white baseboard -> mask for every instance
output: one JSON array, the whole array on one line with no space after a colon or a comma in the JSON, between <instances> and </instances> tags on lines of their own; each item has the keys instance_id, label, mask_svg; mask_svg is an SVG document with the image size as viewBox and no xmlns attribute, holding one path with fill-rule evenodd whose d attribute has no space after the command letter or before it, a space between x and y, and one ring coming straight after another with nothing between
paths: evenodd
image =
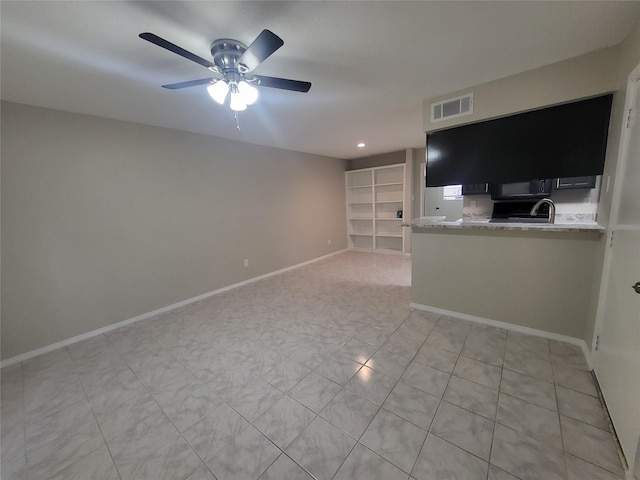
<instances>
[{"instance_id":1,"label":"white baseboard","mask_svg":"<svg viewBox=\"0 0 640 480\"><path fill-rule=\"evenodd\" d=\"M54 343L7 359L0 362L0 369L53 351L102 334L158 315L213 296L283 273L296 269L301 267L336 255L345 252L346 248L335 252L294 265L227 286L151 311L123 321L119 322Z\"/></svg>"},{"instance_id":2,"label":"white baseboard","mask_svg":"<svg viewBox=\"0 0 640 480\"><path fill-rule=\"evenodd\" d=\"M505 329L516 332L545 338L575 345L581 348L591 370L593 369L592 362L591 353L588 348L586 342L582 339L577 338L537 329L485 318L463 313L438 308L426 305L411 302L410 306L417 310L425 311L486 325Z\"/></svg>"}]
</instances>

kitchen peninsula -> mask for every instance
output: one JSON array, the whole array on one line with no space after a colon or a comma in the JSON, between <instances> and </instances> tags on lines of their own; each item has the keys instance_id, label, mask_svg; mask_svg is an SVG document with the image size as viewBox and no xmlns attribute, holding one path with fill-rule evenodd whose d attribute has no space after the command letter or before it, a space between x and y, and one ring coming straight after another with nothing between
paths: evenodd
<instances>
[{"instance_id":1,"label":"kitchen peninsula","mask_svg":"<svg viewBox=\"0 0 640 480\"><path fill-rule=\"evenodd\" d=\"M598 290L599 266L596 261L604 242L604 229L595 223L537 224L494 223L469 221L445 222L428 218L411 221L412 237L412 284L411 303L415 308L466 319L523 330L532 329L551 337L582 344L590 338L590 324L594 320Z\"/></svg>"},{"instance_id":2,"label":"kitchen peninsula","mask_svg":"<svg viewBox=\"0 0 640 480\"><path fill-rule=\"evenodd\" d=\"M411 223L412 281L412 304L415 308L573 342L585 347L593 338L605 240L604 229L596 224L607 146L612 97L611 90L602 87L598 92L579 92L573 88L576 81L567 81L572 95L559 99L554 94L527 98L522 92L531 90L531 85L518 76L468 89L473 93L473 112L455 114L450 121L435 118L432 114L438 102L455 102L466 91L452 92L447 96L425 100L423 124L426 135L425 188L462 185L463 209L460 222L446 222L421 219Z\"/></svg>"}]
</instances>

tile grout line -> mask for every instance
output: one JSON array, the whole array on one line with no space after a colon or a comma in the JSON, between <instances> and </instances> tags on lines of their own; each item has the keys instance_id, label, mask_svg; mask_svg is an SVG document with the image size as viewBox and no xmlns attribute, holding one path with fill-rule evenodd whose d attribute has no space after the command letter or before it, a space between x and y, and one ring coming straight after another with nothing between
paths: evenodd
<instances>
[{"instance_id":1,"label":"tile grout line","mask_svg":"<svg viewBox=\"0 0 640 480\"><path fill-rule=\"evenodd\" d=\"M124 354L115 348L115 346L109 337L105 335L105 337L111 345L116 353L121 357L127 368L142 386L145 392L158 407L164 416L171 424L175 428L179 435L189 447L192 453L193 453L200 459L199 455L196 452L180 430L171 419L164 410L158 403L153 395L146 385L141 380L132 368ZM112 454L107 441L103 434L102 429L90 404L86 391L83 386L82 387L97 424L114 465L114 467L122 480L122 476ZM154 453L161 448L168 444L168 440L150 453ZM195 469L186 475L185 479L198 469ZM184 367L178 359L172 356L174 360ZM164 349L164 346L157 341L158 345ZM191 371L185 368L189 373L193 374ZM201 463L208 467L204 461Z\"/></svg>"},{"instance_id":2,"label":"tile grout line","mask_svg":"<svg viewBox=\"0 0 640 480\"><path fill-rule=\"evenodd\" d=\"M26 439L26 409L25 390L24 367L23 362L20 362L20 377L21 383L20 383L22 394L21 402L22 406L22 424L23 436L24 458L24 475L28 478L27 450Z\"/></svg>"},{"instance_id":3,"label":"tile grout line","mask_svg":"<svg viewBox=\"0 0 640 480\"><path fill-rule=\"evenodd\" d=\"M419 457L430 434L433 423L442 403L445 393L447 389L456 366L462 353L459 353L456 360L454 367L449 374L449 378L441 396L439 398L438 405L435 410L434 414L431 420L427 429L427 434L424 439L413 464L411 469L410 476L412 475L415 470ZM442 317L441 315L436 323L436 324L427 337L424 342L423 346L425 345L429 337L433 331L436 327ZM466 336L465 341L466 343Z\"/></svg>"},{"instance_id":4,"label":"tile grout line","mask_svg":"<svg viewBox=\"0 0 640 480\"><path fill-rule=\"evenodd\" d=\"M502 365L500 368L500 380L498 384L498 394L495 409L495 415L493 423L493 428L492 432L491 443L489 451L489 455L487 476L487 480L489 479L489 475L491 471L491 466L493 465L491 462L492 457L495 438L496 425L498 425L498 417L503 374L505 368L504 366L504 362L508 345L508 331L505 337L504 347L502 355ZM506 472L510 474L512 473Z\"/></svg>"},{"instance_id":5,"label":"tile grout line","mask_svg":"<svg viewBox=\"0 0 640 480\"><path fill-rule=\"evenodd\" d=\"M378 407L377 411L372 417L370 421L364 429L361 435L355 441L354 445L349 452L342 461L340 465L336 471L332 476L332 478L336 478L335 477L342 467L347 459L356 447L357 445L361 445L374 453L384 460L387 461L402 471L404 471L399 467L383 457L376 452L370 449L365 445L359 442L375 419L383 408L384 404L395 388L400 381L398 378L385 398ZM412 316L416 309L412 309L412 310L405 318L392 332L383 343L379 345L372 355L369 357L368 361L377 353L393 334L395 334L402 325ZM366 367L366 363L349 379L350 381L362 368ZM418 352L416 352L411 360L412 362ZM407 369L410 363L404 368L403 373ZM426 337L421 345L422 346L426 341ZM368 367L366 368L370 368L375 371L375 369ZM378 373L383 373L378 371ZM401 374L400 378L403 376ZM346 387L346 382L344 388ZM353 393L357 395L354 391ZM345 431L344 433L348 435Z\"/></svg>"},{"instance_id":6,"label":"tile grout line","mask_svg":"<svg viewBox=\"0 0 640 480\"><path fill-rule=\"evenodd\" d=\"M105 448L106 448L113 466L116 471L116 473L121 480L123 480L123 477L113 457L113 454L105 437L101 426L97 419L96 415L92 408L87 397L87 402L89 403L89 407L95 422L99 430L103 440ZM86 397L86 391L84 391L84 386L82 387Z\"/></svg>"},{"instance_id":7,"label":"tile grout line","mask_svg":"<svg viewBox=\"0 0 640 480\"><path fill-rule=\"evenodd\" d=\"M411 474L413 473L418 462L418 458L424 447L429 436L429 435L433 435L443 441L455 447L460 449L477 458L487 463L487 479L489 471L490 462L483 459L479 457L475 454L439 436L431 431L432 427L438 412L443 402L447 402L444 399L447 390L452 377L454 376L455 367L456 367L459 361L462 356L462 351L464 350L464 346L469 336L470 330L465 337L462 347L460 351L457 355L456 363L452 370L449 374L449 378L446 386L439 400L439 402L433 417L432 418L429 426L427 431L427 435L420 449L413 466L411 470ZM476 413L464 408L465 407L458 407L473 414L478 415ZM492 421L493 425L495 429L495 421ZM424 343L426 343L428 336ZM465 356L465 358L471 358L466 356ZM492 441L493 439L493 433L492 435ZM462 378L461 376L457 378ZM439 317L442 318L443 316Z\"/></svg>"}]
</instances>

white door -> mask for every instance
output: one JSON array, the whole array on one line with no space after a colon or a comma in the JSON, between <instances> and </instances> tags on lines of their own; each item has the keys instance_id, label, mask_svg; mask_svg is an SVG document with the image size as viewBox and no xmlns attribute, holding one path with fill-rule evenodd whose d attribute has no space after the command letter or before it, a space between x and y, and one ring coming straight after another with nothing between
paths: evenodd
<instances>
[{"instance_id":1,"label":"white door","mask_svg":"<svg viewBox=\"0 0 640 480\"><path fill-rule=\"evenodd\" d=\"M621 163L616 174L610 231L613 238L606 254L602 289L600 297L599 318L601 322L595 370L624 454L632 471L640 438L640 294L636 293L634 286L640 279L640 75L640 66L633 71L627 92L627 108L621 148ZM637 288L640 292L640 283Z\"/></svg>"}]
</instances>

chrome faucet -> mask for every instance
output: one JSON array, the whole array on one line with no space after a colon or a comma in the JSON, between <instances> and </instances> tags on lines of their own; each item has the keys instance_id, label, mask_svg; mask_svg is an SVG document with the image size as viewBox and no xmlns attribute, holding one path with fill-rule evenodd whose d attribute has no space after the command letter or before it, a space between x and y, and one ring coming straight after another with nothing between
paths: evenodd
<instances>
[{"instance_id":1,"label":"chrome faucet","mask_svg":"<svg viewBox=\"0 0 640 480\"><path fill-rule=\"evenodd\" d=\"M537 215L538 210L541 205L545 204L545 203L549 205L549 219L548 223L554 224L555 218L555 205L553 201L549 198L542 198L533 206L530 212L530 215L533 216Z\"/></svg>"}]
</instances>

